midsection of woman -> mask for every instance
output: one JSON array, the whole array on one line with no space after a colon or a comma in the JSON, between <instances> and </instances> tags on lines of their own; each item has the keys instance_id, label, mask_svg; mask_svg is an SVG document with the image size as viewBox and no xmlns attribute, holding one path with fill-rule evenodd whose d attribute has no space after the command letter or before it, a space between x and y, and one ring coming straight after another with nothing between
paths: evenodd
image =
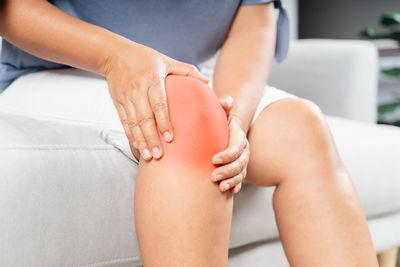
<instances>
[{"instance_id":1,"label":"midsection of woman","mask_svg":"<svg viewBox=\"0 0 400 267\"><path fill-rule=\"evenodd\" d=\"M11 0L3 2L0 12L0 33L7 40L31 54L49 61L71 66L106 75L109 92L134 155L140 156L135 199L135 219L144 266L226 266L233 201L232 193L238 193L250 163L248 181L261 186L276 186L274 203L283 244L290 263L299 266L376 266L372 244L358 198L337 152L321 113L315 106L302 99L287 99L290 95L276 89L265 90L276 44L280 45L271 1L219 1L215 6L202 1L189 1L178 4L171 1L142 1L133 12L139 12L135 26L123 24L130 19L127 14L118 12L113 8L119 1L90 6L84 1L53 1L61 9L43 0ZM24 72L43 68L37 58L25 55L6 43L2 74L7 76L2 86ZM213 91L203 95L208 79L189 63L197 64L214 53L221 46L213 77ZM77 13L81 19L69 15L60 9ZM177 97L177 91L184 87L189 91ZM206 111L213 112L215 116L202 119ZM129 11L126 5L133 2L121 1L121 8ZM88 11L92 9L101 13L101 18ZM142 33L131 31L129 27L142 29ZM190 105L190 111L184 115L185 105ZM302 164L303 154L308 158L307 164ZM250 144L255 158L250 159ZM223 111L231 115L228 122ZM181 99L189 95L187 103ZM226 146L225 150L210 156ZM174 75L185 76L182 80ZM287 116L292 112L296 117Z\"/></svg>"},{"instance_id":2,"label":"midsection of woman","mask_svg":"<svg viewBox=\"0 0 400 267\"><path fill-rule=\"evenodd\" d=\"M106 75L109 91L130 144L133 155L141 154L135 192L135 223L143 262L145 266L175 266L179 264L194 266L226 266L233 201L233 183L229 183L232 191L222 183L214 183L209 179L216 166L212 161L213 154L235 144L235 157L231 160L236 166L234 170L241 178L248 158L248 142L236 119L232 119L228 130L226 112L232 112L232 101L228 98L216 100L223 95L207 86L208 79L189 63L197 64L214 54L223 44L239 5L244 3L237 1L220 1L211 5L207 2L189 1L178 4L172 1L158 1L128 2L112 3L119 8L108 8L105 1L89 8L84 2L54 1L57 6L43 0L17 1L4 1L0 11L0 34L9 42L4 42L1 73L3 88L12 80L24 73L67 65ZM261 18L268 16L269 30L275 28L271 3L258 14L264 13ZM266 55L273 56L274 39L270 40ZM165 82L166 76L189 76L177 83L171 77ZM186 88L185 94L176 94L178 88ZM214 115L204 120L204 110ZM191 111L184 113L184 104L189 105ZM167 103L167 92L171 97L169 111ZM266 82L264 77L258 77L259 84ZM129 10L138 15L132 20ZM188 102L180 100L184 96L189 97ZM170 122L170 115L179 121ZM249 123L253 114L247 113ZM132 3L139 3L135 10ZM264 87L263 83L259 88L260 93ZM263 57L256 60L262 63ZM240 185L234 188L237 193ZM95 11L99 11L101 15L97 16ZM65 13L62 9L76 16ZM196 123L198 128L192 129ZM235 87L240 87L241 81Z\"/></svg>"},{"instance_id":3,"label":"midsection of woman","mask_svg":"<svg viewBox=\"0 0 400 267\"><path fill-rule=\"evenodd\" d=\"M139 1L121 0L109 2L98 0L85 1L73 0L54 0L50 2L58 8L86 22L102 27L136 42L147 46L177 60L197 65L212 56L222 45L228 33L229 27L242 0L218 1L207 0L203 1L190 0L178 2L173 0L157 1L159 0ZM20 75L41 70L68 67L61 63L46 60L28 53L9 42L3 39L0 69L0 92L6 89L9 84ZM155 16L151 14L164 14ZM269 2L267 1L255 1L259 2Z\"/></svg>"}]
</instances>

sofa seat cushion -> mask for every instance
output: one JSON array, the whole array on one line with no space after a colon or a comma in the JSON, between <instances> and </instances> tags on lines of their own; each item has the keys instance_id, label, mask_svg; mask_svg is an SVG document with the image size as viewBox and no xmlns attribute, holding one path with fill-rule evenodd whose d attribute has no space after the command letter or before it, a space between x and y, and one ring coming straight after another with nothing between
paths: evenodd
<instances>
[{"instance_id":1,"label":"sofa seat cushion","mask_svg":"<svg viewBox=\"0 0 400 267\"><path fill-rule=\"evenodd\" d=\"M65 69L27 75L14 82L0 97L0 161L5 168L0 169L0 181L2 193L0 201L5 208L0 224L4 241L0 245L0 265L4 265L2 261L20 262L23 267L36 260L39 266L54 266L56 262L65 262L67 266L112 262L128 262L140 267L140 258L133 221L133 197L137 164L131 153L103 77L73 69ZM341 154L359 192L365 211L370 218L400 209L399 187L400 165L396 163L400 157L400 130L394 127L363 123L326 116ZM235 196L230 249L258 241L279 238L272 206L273 187L263 188L245 183L240 193Z\"/></svg>"},{"instance_id":2,"label":"sofa seat cushion","mask_svg":"<svg viewBox=\"0 0 400 267\"><path fill-rule=\"evenodd\" d=\"M386 125L378 125L354 121L332 116L325 116L332 132L340 154L351 176L360 197L361 202L368 219L376 218L384 215L397 214L400 209L400 128ZM237 246L245 244L252 240L264 240L278 238L277 228L275 223L272 205L273 188L262 188L249 184L244 184L241 192L235 196L231 243Z\"/></svg>"},{"instance_id":3,"label":"sofa seat cushion","mask_svg":"<svg viewBox=\"0 0 400 267\"><path fill-rule=\"evenodd\" d=\"M138 245L134 228L133 197L137 164L108 141L102 129L95 125L43 118L6 112L0 108L0 205L1 209L0 224L0 266L83 266L91 264L118 261L129 261L134 266L141 266Z\"/></svg>"},{"instance_id":4,"label":"sofa seat cushion","mask_svg":"<svg viewBox=\"0 0 400 267\"><path fill-rule=\"evenodd\" d=\"M328 116L328 121L340 154L353 180L360 197L365 212L368 218L378 217L384 214L396 212L400 211L400 127L372 124L349 120L342 118Z\"/></svg>"},{"instance_id":5,"label":"sofa seat cushion","mask_svg":"<svg viewBox=\"0 0 400 267\"><path fill-rule=\"evenodd\" d=\"M2 165L0 172L1 203L3 216L0 222L2 233L0 247L0 266L8 266L11 262L17 266L58 266L61 261L67 266L74 266L99 263L126 262L135 266L141 265L133 215L133 197L137 167L137 163L132 154L112 102L109 96L104 78L88 73L71 69L48 71L56 75L37 73L25 76L13 83L0 97L0 161ZM276 235L275 223L270 227L268 222L273 222L273 214L269 200L273 188L260 188L245 184L240 197L236 197L230 248L264 239ZM239 208L247 205L255 207L251 210ZM264 217L251 215L262 213Z\"/></svg>"},{"instance_id":6,"label":"sofa seat cushion","mask_svg":"<svg viewBox=\"0 0 400 267\"><path fill-rule=\"evenodd\" d=\"M15 81L0 97L0 108L58 119L66 119L78 122L90 123L123 132L118 116L108 92L104 77L80 70L70 68L66 69L46 71L30 74ZM331 116L326 116L341 155L350 173L359 192L367 216L377 216L400 208L400 195L395 191L400 189L400 128L391 126L370 124Z\"/></svg>"}]
</instances>

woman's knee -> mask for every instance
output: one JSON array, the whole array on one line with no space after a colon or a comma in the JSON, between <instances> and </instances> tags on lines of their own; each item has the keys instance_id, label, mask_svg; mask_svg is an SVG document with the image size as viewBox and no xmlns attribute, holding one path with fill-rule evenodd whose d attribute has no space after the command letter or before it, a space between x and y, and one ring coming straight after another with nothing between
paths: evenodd
<instances>
[{"instance_id":1,"label":"woman's knee","mask_svg":"<svg viewBox=\"0 0 400 267\"><path fill-rule=\"evenodd\" d=\"M274 118L275 121L280 121L278 126L276 125L279 129L286 132L285 137L292 140L296 143L305 144L309 141L315 141L329 138L329 129L324 115L319 106L310 100L298 97L300 98L287 99L278 104L273 112L275 113ZM272 105L271 109L275 108Z\"/></svg>"},{"instance_id":2,"label":"woman's knee","mask_svg":"<svg viewBox=\"0 0 400 267\"><path fill-rule=\"evenodd\" d=\"M339 158L330 130L323 113L317 104L309 100L302 98L292 100L288 108L292 111L286 114L288 136L287 151L286 158L292 161L294 173L300 174L302 172L307 175L321 171L334 170L338 166Z\"/></svg>"},{"instance_id":3,"label":"woman's knee","mask_svg":"<svg viewBox=\"0 0 400 267\"><path fill-rule=\"evenodd\" d=\"M170 143L163 143L164 147L164 154L160 161L174 161L180 163L180 167L185 166L190 167L203 166L213 167L211 160L213 155L226 148L228 141L228 127L226 114L213 90L203 82L197 79L191 77L175 75L168 75L165 81L165 85L168 103L169 112L174 134L174 140Z\"/></svg>"},{"instance_id":4,"label":"woman's knee","mask_svg":"<svg viewBox=\"0 0 400 267\"><path fill-rule=\"evenodd\" d=\"M291 104L291 108L294 110L293 114L295 117L295 121L297 121L299 125L296 125L296 127L301 127L301 125L305 125L310 130L309 134L315 136L320 134L324 135L327 127L325 117L322 111L318 105L312 101L304 98L295 98Z\"/></svg>"},{"instance_id":5,"label":"woman's knee","mask_svg":"<svg viewBox=\"0 0 400 267\"><path fill-rule=\"evenodd\" d=\"M249 166L249 180L253 180L259 184L276 185L288 179L299 179L314 176L318 173L326 172L328 169L332 170L337 166L340 161L324 115L319 107L311 101L301 98L287 99L276 102L263 111L250 132L249 140L252 148ZM266 173L264 169L270 169ZM259 176L253 178L250 176Z\"/></svg>"}]
</instances>

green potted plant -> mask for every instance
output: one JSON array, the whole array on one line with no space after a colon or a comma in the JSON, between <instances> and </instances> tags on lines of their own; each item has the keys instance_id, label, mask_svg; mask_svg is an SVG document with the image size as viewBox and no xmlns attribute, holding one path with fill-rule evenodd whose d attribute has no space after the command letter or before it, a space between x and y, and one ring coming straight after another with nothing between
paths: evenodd
<instances>
[{"instance_id":1,"label":"green potted plant","mask_svg":"<svg viewBox=\"0 0 400 267\"><path fill-rule=\"evenodd\" d=\"M387 12L382 14L380 20L380 24L386 29L382 32L378 32L372 27L367 27L361 32L361 36L368 39L372 40L381 39L391 39L396 41L400 51L400 13L396 12ZM394 86L396 91L399 93L395 95L391 101L379 104L378 107L378 123L391 124L395 125L400 126L400 115L398 116L395 114L400 114L400 82L396 82ZM389 68L382 68L381 70L382 74L393 79L400 81L400 62L399 60L399 65L392 66ZM386 119L390 117L390 120Z\"/></svg>"},{"instance_id":2,"label":"green potted plant","mask_svg":"<svg viewBox=\"0 0 400 267\"><path fill-rule=\"evenodd\" d=\"M383 27L387 28L387 32L379 33L372 27L368 27L361 32L361 36L365 38L372 39L391 39L397 41L400 48L400 13L394 12L388 12L383 14L382 14L380 22ZM382 70L384 74L399 78L400 78L400 66L396 67Z\"/></svg>"}]
</instances>

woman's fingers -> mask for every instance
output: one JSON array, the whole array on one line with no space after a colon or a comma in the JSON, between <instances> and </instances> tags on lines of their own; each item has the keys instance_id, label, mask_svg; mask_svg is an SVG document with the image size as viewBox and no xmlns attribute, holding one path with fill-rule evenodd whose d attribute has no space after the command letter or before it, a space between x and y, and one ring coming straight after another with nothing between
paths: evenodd
<instances>
[{"instance_id":1,"label":"woman's fingers","mask_svg":"<svg viewBox=\"0 0 400 267\"><path fill-rule=\"evenodd\" d=\"M143 82L140 86L140 88L135 88L131 90L132 94L130 100L133 104L137 122L138 127L139 126L147 145L152 157L156 158L160 158L162 155L162 147L157 130L155 118L149 102L148 95L147 96L148 89L151 85L147 82ZM144 154L141 155L146 159ZM145 152L145 150L142 151Z\"/></svg>"},{"instance_id":2,"label":"woman's fingers","mask_svg":"<svg viewBox=\"0 0 400 267\"><path fill-rule=\"evenodd\" d=\"M201 73L194 65L178 61L162 54L153 49L146 46L124 46L108 61L106 74L110 95L114 101L123 107L118 107L118 112L126 134L131 144L136 144L140 151L144 159L159 158L163 155L162 138L169 142L173 140L174 135L169 116L165 89L165 76L169 74L174 74L188 76L198 79L208 84L209 79Z\"/></svg>"},{"instance_id":3,"label":"woman's fingers","mask_svg":"<svg viewBox=\"0 0 400 267\"><path fill-rule=\"evenodd\" d=\"M224 181L219 184L219 187L222 192L230 189L237 186L238 185L244 180L247 172L245 168L244 170L237 175L229 179L224 180ZM235 192L235 189L234 190Z\"/></svg>"},{"instance_id":4,"label":"woman's fingers","mask_svg":"<svg viewBox=\"0 0 400 267\"><path fill-rule=\"evenodd\" d=\"M209 82L209 79L198 70L195 66L191 64L183 63L176 61L168 67L168 74L174 74L178 75L189 76L199 79L204 82L207 83Z\"/></svg>"},{"instance_id":5,"label":"woman's fingers","mask_svg":"<svg viewBox=\"0 0 400 267\"><path fill-rule=\"evenodd\" d=\"M231 130L230 131L229 143L227 148L221 152L220 152L213 156L212 161L213 164L226 164L238 158L241 154L243 150L246 145L247 141L245 134L241 131L235 128L233 127L235 126L230 126Z\"/></svg>"},{"instance_id":6,"label":"woman's fingers","mask_svg":"<svg viewBox=\"0 0 400 267\"><path fill-rule=\"evenodd\" d=\"M122 105L123 104L117 103L119 102L114 101L114 106L115 106L118 113L118 115L120 119L120 121L124 129L124 131L130 144L132 144L136 147L137 147L133 135L130 130L127 123L127 119L125 111Z\"/></svg>"},{"instance_id":7,"label":"woman's fingers","mask_svg":"<svg viewBox=\"0 0 400 267\"><path fill-rule=\"evenodd\" d=\"M249 150L247 146L245 148L239 157L234 161L230 163L217 168L212 172L211 178L214 182L226 179L237 175L242 172L242 170L246 168L248 162L249 156Z\"/></svg>"},{"instance_id":8,"label":"woman's fingers","mask_svg":"<svg viewBox=\"0 0 400 267\"><path fill-rule=\"evenodd\" d=\"M219 98L219 101L221 105L224 109L226 112L228 116L231 111L233 106L233 98L229 95L224 95L223 97Z\"/></svg>"},{"instance_id":9,"label":"woman's fingers","mask_svg":"<svg viewBox=\"0 0 400 267\"><path fill-rule=\"evenodd\" d=\"M148 160L152 158L152 156L148 147L145 139L140 128L137 120L135 111L134 107L132 103L128 101L129 102L126 102L124 106L125 112L127 115L127 126L135 141L134 140L134 145L140 152L142 156L145 160Z\"/></svg>"},{"instance_id":10,"label":"woman's fingers","mask_svg":"<svg viewBox=\"0 0 400 267\"><path fill-rule=\"evenodd\" d=\"M160 79L149 88L149 99L151 107L156 119L157 126L163 137L166 142L171 142L173 138L173 134L172 123L171 125L168 109L167 99L165 89L165 83L164 79Z\"/></svg>"},{"instance_id":11,"label":"woman's fingers","mask_svg":"<svg viewBox=\"0 0 400 267\"><path fill-rule=\"evenodd\" d=\"M232 191L234 192L232 193L237 193L241 190L242 182L241 182L235 186Z\"/></svg>"},{"instance_id":12,"label":"woman's fingers","mask_svg":"<svg viewBox=\"0 0 400 267\"><path fill-rule=\"evenodd\" d=\"M126 113L122 105L123 104L118 103L115 101L114 100L114 104L116 108L122 125L124 129L124 131L128 139L129 145L133 155L134 155L136 159L138 159L140 155L140 151L138 150L138 146L133 134L128 126Z\"/></svg>"},{"instance_id":13,"label":"woman's fingers","mask_svg":"<svg viewBox=\"0 0 400 267\"><path fill-rule=\"evenodd\" d=\"M227 119L229 125L232 117L233 99L230 95L225 95L221 98L219 98L219 101L221 105L224 109L227 115Z\"/></svg>"}]
</instances>

